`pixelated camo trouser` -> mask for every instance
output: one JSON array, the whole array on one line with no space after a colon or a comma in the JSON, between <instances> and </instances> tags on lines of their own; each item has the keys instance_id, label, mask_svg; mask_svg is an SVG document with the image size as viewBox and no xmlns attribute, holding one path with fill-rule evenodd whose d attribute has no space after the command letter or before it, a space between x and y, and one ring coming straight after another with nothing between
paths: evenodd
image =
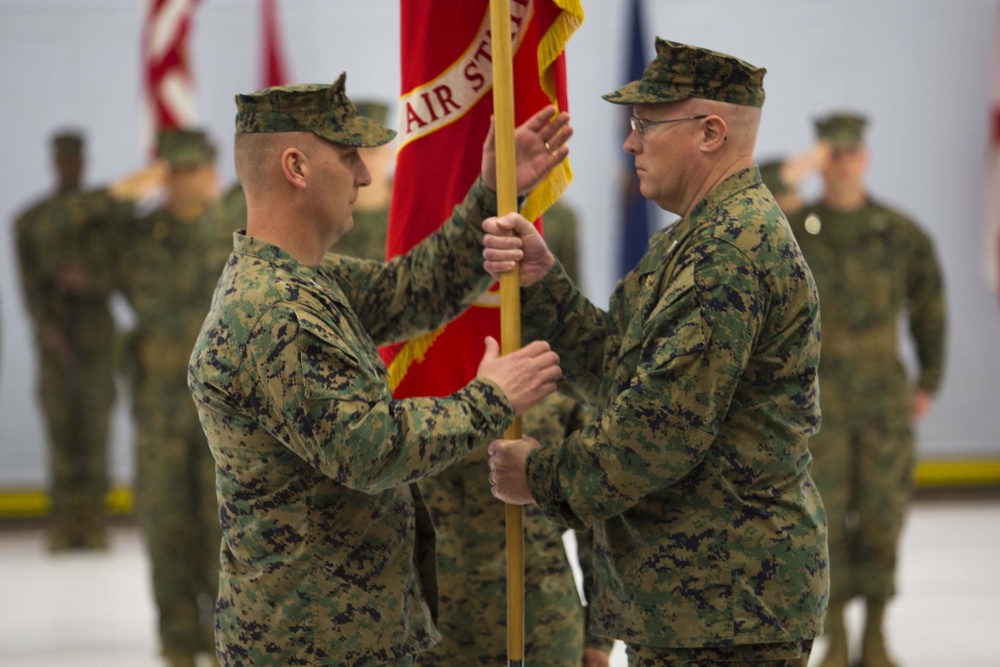
<instances>
[{"instance_id":1,"label":"pixelated camo trouser","mask_svg":"<svg viewBox=\"0 0 1000 667\"><path fill-rule=\"evenodd\" d=\"M136 391L135 406L138 470L136 490L137 511L144 530L151 561L154 595L159 612L159 632L164 652L191 653L214 650L213 612L218 590L219 555L221 535L215 491L215 466L186 383L186 372L167 379L145 378Z\"/></svg>"},{"instance_id":2,"label":"pixelated camo trouser","mask_svg":"<svg viewBox=\"0 0 1000 667\"><path fill-rule=\"evenodd\" d=\"M743 646L724 649L701 648L697 649L667 649L629 644L627 648L628 664L632 667L799 667L807 661L812 649L812 639L807 641L755 646Z\"/></svg>"},{"instance_id":3,"label":"pixelated camo trouser","mask_svg":"<svg viewBox=\"0 0 1000 667\"><path fill-rule=\"evenodd\" d=\"M894 595L898 542L913 489L914 441L909 423L903 418L893 419L875 419L853 427L840 427L833 421L825 420L821 431L810 439L810 449L814 457L812 475L821 495L828 518L832 603L845 602L856 596L877 599L888 599Z\"/></svg>"},{"instance_id":4,"label":"pixelated camo trouser","mask_svg":"<svg viewBox=\"0 0 1000 667\"><path fill-rule=\"evenodd\" d=\"M52 515L58 530L61 526L84 530L90 525L103 530L104 496L107 491L107 453L109 426L109 415L114 399L110 340L104 349L91 350L80 356L78 364L69 370L53 355L46 353L41 354L39 397L45 418L50 458Z\"/></svg>"}]
</instances>

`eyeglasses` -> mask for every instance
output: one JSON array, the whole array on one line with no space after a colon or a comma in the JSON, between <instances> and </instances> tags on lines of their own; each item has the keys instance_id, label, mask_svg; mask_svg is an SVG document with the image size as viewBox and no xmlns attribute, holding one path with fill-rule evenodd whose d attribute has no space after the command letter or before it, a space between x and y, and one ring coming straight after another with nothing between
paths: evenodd
<instances>
[{"instance_id":1,"label":"eyeglasses","mask_svg":"<svg viewBox=\"0 0 1000 667\"><path fill-rule=\"evenodd\" d=\"M700 120L708 117L706 114L692 117L657 121L653 120L641 119L631 115L630 119L631 129L636 132L641 137L645 135L649 127L657 125L685 121Z\"/></svg>"}]
</instances>

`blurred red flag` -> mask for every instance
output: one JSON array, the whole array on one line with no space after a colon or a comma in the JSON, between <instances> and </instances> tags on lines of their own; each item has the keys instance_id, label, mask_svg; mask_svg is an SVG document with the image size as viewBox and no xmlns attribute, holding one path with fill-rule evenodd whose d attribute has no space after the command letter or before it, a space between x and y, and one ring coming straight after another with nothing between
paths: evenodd
<instances>
[{"instance_id":1,"label":"blurred red flag","mask_svg":"<svg viewBox=\"0 0 1000 667\"><path fill-rule=\"evenodd\" d=\"M985 232L986 236L984 266L987 282L1000 302L1000 2L995 11L993 79L991 106L989 110L990 132L990 142L987 155L986 208Z\"/></svg>"},{"instance_id":2,"label":"blurred red flag","mask_svg":"<svg viewBox=\"0 0 1000 667\"><path fill-rule=\"evenodd\" d=\"M398 124L399 142L387 243L388 258L405 252L437 228L462 199L480 173L481 151L493 112L489 0L469 0L458 3L401 0L401 89ZM483 338L488 334L499 338L499 301L497 287L451 324L418 339L384 348L381 353L389 369L389 379L396 396L446 395L460 388L474 376L483 353ZM566 82L563 52L566 42L584 18L580 0L510 0L516 125L551 102L560 110L567 110ZM521 212L530 219L536 219L561 194L573 176L566 161L527 200Z\"/></svg>"},{"instance_id":3,"label":"blurred red flag","mask_svg":"<svg viewBox=\"0 0 1000 667\"><path fill-rule=\"evenodd\" d=\"M184 128L193 123L195 109L193 83L188 52L188 46L192 23L198 0L150 0L143 32L142 52L145 89L152 130Z\"/></svg>"},{"instance_id":4,"label":"blurred red flag","mask_svg":"<svg viewBox=\"0 0 1000 667\"><path fill-rule=\"evenodd\" d=\"M284 85L288 80L284 50L281 41L277 15L277 0L261 0L262 49L261 78L261 88Z\"/></svg>"}]
</instances>

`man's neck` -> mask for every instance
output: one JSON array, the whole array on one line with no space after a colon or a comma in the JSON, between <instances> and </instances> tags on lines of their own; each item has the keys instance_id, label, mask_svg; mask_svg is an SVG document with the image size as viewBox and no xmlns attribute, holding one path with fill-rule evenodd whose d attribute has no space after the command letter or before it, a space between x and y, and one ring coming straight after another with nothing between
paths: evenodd
<instances>
[{"instance_id":1,"label":"man's neck","mask_svg":"<svg viewBox=\"0 0 1000 667\"><path fill-rule=\"evenodd\" d=\"M282 207L271 210L264 207L249 206L247 213L246 235L255 238L280 248L291 255L302 264L313 267L321 264L323 257L337 239L323 239L316 237L315 233L318 227L306 224L292 224L288 221L295 217Z\"/></svg>"},{"instance_id":2,"label":"man's neck","mask_svg":"<svg viewBox=\"0 0 1000 667\"><path fill-rule=\"evenodd\" d=\"M700 186L686 200L680 211L672 211L683 217L687 217L696 205L706 197L723 182L735 174L754 165L751 157L735 159L726 163L716 165L706 177L700 181Z\"/></svg>"}]
</instances>

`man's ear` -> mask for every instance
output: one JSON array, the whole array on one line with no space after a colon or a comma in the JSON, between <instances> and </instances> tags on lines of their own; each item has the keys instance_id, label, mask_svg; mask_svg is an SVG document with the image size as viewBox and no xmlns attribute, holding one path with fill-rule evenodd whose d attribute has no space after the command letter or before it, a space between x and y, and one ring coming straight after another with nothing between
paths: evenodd
<instances>
[{"instance_id":1,"label":"man's ear","mask_svg":"<svg viewBox=\"0 0 1000 667\"><path fill-rule=\"evenodd\" d=\"M307 183L308 169L306 157L298 148L291 147L284 150L281 155L281 166L282 172L287 181L297 188L301 189L305 189Z\"/></svg>"},{"instance_id":2,"label":"man's ear","mask_svg":"<svg viewBox=\"0 0 1000 667\"><path fill-rule=\"evenodd\" d=\"M724 119L717 115L711 115L703 120L703 131L701 143L701 150L704 152L712 152L721 148L728 136L728 128Z\"/></svg>"}]
</instances>

